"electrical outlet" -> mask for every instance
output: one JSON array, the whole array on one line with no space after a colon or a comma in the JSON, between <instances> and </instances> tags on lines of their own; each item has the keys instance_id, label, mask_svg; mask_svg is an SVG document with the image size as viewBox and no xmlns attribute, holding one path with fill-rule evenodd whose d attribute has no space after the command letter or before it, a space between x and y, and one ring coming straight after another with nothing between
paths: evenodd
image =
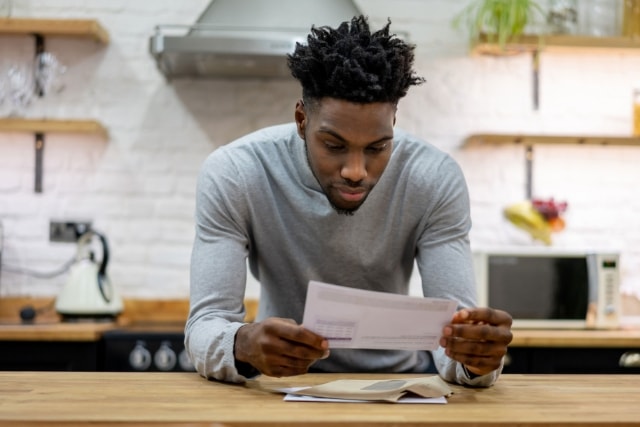
<instances>
[{"instance_id":1,"label":"electrical outlet","mask_svg":"<svg viewBox=\"0 0 640 427\"><path fill-rule=\"evenodd\" d=\"M50 221L49 240L52 242L66 242L75 243L81 235L85 233L91 229L91 221Z\"/></svg>"}]
</instances>

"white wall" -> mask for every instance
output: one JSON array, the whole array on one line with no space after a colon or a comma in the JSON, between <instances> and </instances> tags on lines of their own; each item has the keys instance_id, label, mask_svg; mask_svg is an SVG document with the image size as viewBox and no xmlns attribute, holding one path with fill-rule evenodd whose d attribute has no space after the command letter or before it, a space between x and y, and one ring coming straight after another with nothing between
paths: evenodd
<instances>
[{"instance_id":1,"label":"white wall","mask_svg":"<svg viewBox=\"0 0 640 427\"><path fill-rule=\"evenodd\" d=\"M108 29L112 41L105 47L86 40L46 38L47 48L67 66L64 91L35 101L26 112L27 117L97 118L109 129L109 140L91 136L46 135L44 189L40 195L33 192L33 136L21 134L0 134L0 217L5 229L3 264L43 271L54 270L74 255L75 245L48 242L49 219L88 219L108 236L112 254L109 272L120 292L127 297L174 298L188 297L189 261L192 240L195 178L202 160L215 148L255 128L292 120L294 103L300 92L296 82L209 80L183 80L168 84L156 69L146 45L156 23L193 23L208 0L159 1L125 0L13 0L13 16L26 17L96 18ZM470 188L474 226L471 237L474 245L537 245L501 217L502 207L525 198L524 152L516 146L460 148L466 135L482 132L629 135L631 128L631 94L634 83L640 80L640 52L543 53L540 78L541 106L536 112L531 107L531 58L527 55L502 58L468 56L466 35L451 28L450 20L466 1L432 0L361 0L357 2L376 27L391 17L395 30L408 32L417 46L417 71L427 79L427 84L413 89L400 106L397 123L454 155L464 169ZM598 147L552 146L535 148L534 195L568 200L567 229L553 236L557 247L612 247L622 250L623 291L640 295L640 181L640 147ZM42 280L6 271L0 272L0 295L57 295L66 276ZM0 37L0 68L11 61L29 61L33 55L33 40L29 37L4 37ZM248 294L257 295L258 287L252 282Z\"/></svg>"}]
</instances>

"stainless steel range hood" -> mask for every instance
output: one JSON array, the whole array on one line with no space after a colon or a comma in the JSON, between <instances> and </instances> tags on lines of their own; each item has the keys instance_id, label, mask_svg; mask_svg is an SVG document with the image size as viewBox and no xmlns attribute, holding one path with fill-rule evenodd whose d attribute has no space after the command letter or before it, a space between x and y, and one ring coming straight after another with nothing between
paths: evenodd
<instances>
[{"instance_id":1,"label":"stainless steel range hood","mask_svg":"<svg viewBox=\"0 0 640 427\"><path fill-rule=\"evenodd\" d=\"M286 54L293 52L296 42L304 42L312 25L319 26L326 25L335 26L361 13L352 0L213 0L208 6L194 25L159 25L150 40L150 52L156 60L159 70L169 79L177 77L252 77L291 78L286 63Z\"/></svg>"}]
</instances>

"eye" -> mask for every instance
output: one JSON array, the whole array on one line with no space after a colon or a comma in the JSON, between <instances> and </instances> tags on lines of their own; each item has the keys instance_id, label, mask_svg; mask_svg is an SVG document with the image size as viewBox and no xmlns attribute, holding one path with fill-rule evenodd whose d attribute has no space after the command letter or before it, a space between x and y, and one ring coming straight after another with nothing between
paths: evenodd
<instances>
[{"instance_id":1,"label":"eye","mask_svg":"<svg viewBox=\"0 0 640 427\"><path fill-rule=\"evenodd\" d=\"M329 151L336 152L340 152L344 150L345 148L345 146L341 144L332 143L332 142L325 141L324 144L327 150Z\"/></svg>"},{"instance_id":2,"label":"eye","mask_svg":"<svg viewBox=\"0 0 640 427\"><path fill-rule=\"evenodd\" d=\"M385 151L388 146L387 142L382 144L378 144L367 147L366 149L368 152L376 154Z\"/></svg>"}]
</instances>

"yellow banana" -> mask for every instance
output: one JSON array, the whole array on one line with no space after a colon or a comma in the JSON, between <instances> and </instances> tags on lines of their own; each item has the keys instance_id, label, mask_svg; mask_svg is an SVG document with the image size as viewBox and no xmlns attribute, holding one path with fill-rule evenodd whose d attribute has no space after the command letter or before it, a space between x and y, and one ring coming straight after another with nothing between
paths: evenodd
<instances>
[{"instance_id":1,"label":"yellow banana","mask_svg":"<svg viewBox=\"0 0 640 427\"><path fill-rule=\"evenodd\" d=\"M526 200L526 201L519 202L506 207L503 213L508 220L517 227L526 231L530 234L532 238L537 239L548 245L551 245L551 234L552 230L551 227L545 219L544 216L535 209L530 201Z\"/></svg>"}]
</instances>

